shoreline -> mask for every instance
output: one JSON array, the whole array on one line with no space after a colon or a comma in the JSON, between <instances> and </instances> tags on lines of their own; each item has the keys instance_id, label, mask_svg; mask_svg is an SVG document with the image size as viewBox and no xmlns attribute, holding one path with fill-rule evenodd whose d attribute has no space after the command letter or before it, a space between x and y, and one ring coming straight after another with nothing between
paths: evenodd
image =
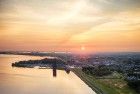
<instances>
[{"instance_id":1,"label":"shoreline","mask_svg":"<svg viewBox=\"0 0 140 94\"><path fill-rule=\"evenodd\" d=\"M95 87L95 83L93 83L84 77L84 74L78 69L71 69L72 72L76 75L87 85L94 91L95 91L96 94L107 94L105 93L100 89L96 86Z\"/></svg>"}]
</instances>

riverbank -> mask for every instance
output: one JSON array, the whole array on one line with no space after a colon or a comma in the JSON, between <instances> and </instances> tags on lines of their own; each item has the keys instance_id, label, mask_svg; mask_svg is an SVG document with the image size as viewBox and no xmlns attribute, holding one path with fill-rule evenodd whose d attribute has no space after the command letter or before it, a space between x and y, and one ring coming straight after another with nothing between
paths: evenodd
<instances>
[{"instance_id":1,"label":"riverbank","mask_svg":"<svg viewBox=\"0 0 140 94\"><path fill-rule=\"evenodd\" d=\"M90 80L87 76L87 75L83 73L81 69L76 69L76 68L71 70L82 80L94 91L98 94L105 94L102 90L97 87L95 82ZM94 79L93 78L93 80L94 80Z\"/></svg>"},{"instance_id":2,"label":"riverbank","mask_svg":"<svg viewBox=\"0 0 140 94\"><path fill-rule=\"evenodd\" d=\"M83 70L80 69L72 69L73 72L82 80L93 90L98 94L137 94L135 91L128 87L126 82L124 80L120 79L98 79L93 76L88 75L81 71Z\"/></svg>"}]
</instances>

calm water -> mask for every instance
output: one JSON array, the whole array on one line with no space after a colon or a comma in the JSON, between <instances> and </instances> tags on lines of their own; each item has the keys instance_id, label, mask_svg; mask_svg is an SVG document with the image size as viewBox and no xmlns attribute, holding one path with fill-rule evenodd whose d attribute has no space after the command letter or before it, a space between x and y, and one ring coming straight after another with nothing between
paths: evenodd
<instances>
[{"instance_id":1,"label":"calm water","mask_svg":"<svg viewBox=\"0 0 140 94\"><path fill-rule=\"evenodd\" d=\"M11 63L22 60L28 60L33 59L31 60L37 59L41 59L41 57L30 56L14 55L0 55L0 94L95 94L95 92L90 89L84 82L73 73L71 71L70 74L68 74L64 71L60 70L57 70L57 77L53 77L52 74L52 70L50 69L42 69L24 68L13 68L11 67Z\"/></svg>"}]
</instances>

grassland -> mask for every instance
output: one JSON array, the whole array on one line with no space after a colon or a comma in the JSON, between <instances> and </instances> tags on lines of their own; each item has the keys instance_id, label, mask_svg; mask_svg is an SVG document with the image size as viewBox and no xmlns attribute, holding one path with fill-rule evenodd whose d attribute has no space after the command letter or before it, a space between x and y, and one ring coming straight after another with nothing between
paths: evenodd
<instances>
[{"instance_id":1,"label":"grassland","mask_svg":"<svg viewBox=\"0 0 140 94\"><path fill-rule=\"evenodd\" d=\"M94 76L88 75L84 73L81 69L72 69L73 72L82 80L90 87L98 94L137 94L134 90L128 87L127 82L124 81L122 77L121 78L119 74L119 78L116 79L112 78L108 77L110 78L105 77L107 78L97 78Z\"/></svg>"}]
</instances>

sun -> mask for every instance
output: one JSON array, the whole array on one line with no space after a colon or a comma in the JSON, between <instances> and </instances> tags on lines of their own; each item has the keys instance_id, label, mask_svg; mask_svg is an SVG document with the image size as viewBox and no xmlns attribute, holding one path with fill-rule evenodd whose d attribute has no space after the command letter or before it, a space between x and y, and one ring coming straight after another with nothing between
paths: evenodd
<instances>
[{"instance_id":1,"label":"sun","mask_svg":"<svg viewBox=\"0 0 140 94\"><path fill-rule=\"evenodd\" d=\"M84 45L83 47L82 45L81 50L84 51L85 49Z\"/></svg>"}]
</instances>

